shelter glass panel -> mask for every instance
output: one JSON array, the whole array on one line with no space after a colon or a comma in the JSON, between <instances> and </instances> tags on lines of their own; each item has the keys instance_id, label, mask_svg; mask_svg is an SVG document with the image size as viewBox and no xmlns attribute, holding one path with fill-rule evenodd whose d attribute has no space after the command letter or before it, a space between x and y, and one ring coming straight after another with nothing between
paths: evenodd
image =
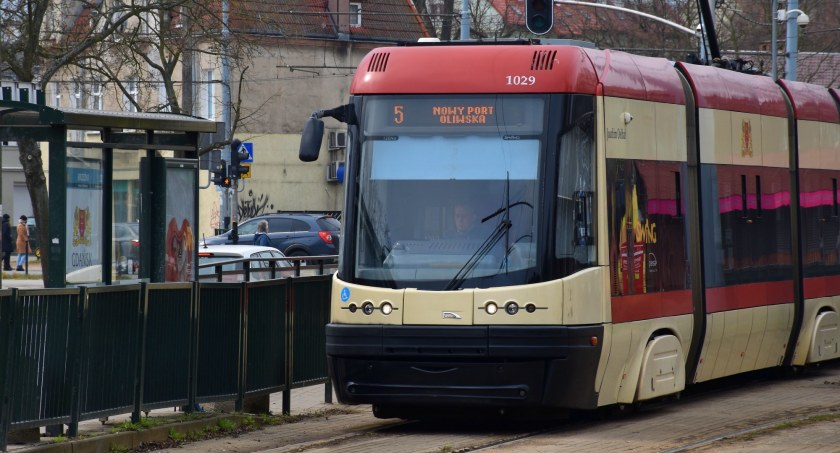
<instances>
[{"instance_id":1,"label":"shelter glass panel","mask_svg":"<svg viewBox=\"0 0 840 453\"><path fill-rule=\"evenodd\" d=\"M140 182L139 173L141 153L134 150L113 150L112 223L112 280L137 279L141 262L140 245Z\"/></svg>"}]
</instances>

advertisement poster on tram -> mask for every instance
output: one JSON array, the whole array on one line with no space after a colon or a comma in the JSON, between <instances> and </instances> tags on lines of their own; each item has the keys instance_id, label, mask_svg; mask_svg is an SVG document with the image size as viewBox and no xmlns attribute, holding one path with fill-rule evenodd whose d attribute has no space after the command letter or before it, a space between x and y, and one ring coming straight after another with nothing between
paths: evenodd
<instances>
[{"instance_id":1,"label":"advertisement poster on tram","mask_svg":"<svg viewBox=\"0 0 840 453\"><path fill-rule=\"evenodd\" d=\"M166 184L166 226L165 261L165 282L184 282L193 280L194 259L195 215L195 167L168 166Z\"/></svg>"},{"instance_id":2,"label":"advertisement poster on tram","mask_svg":"<svg viewBox=\"0 0 840 453\"><path fill-rule=\"evenodd\" d=\"M67 209L66 216L68 228L66 241L67 249L65 270L67 273L89 269L101 264L101 234L102 178L101 161L91 159L77 159L68 161L67 168ZM100 280L102 271L98 271Z\"/></svg>"}]
</instances>

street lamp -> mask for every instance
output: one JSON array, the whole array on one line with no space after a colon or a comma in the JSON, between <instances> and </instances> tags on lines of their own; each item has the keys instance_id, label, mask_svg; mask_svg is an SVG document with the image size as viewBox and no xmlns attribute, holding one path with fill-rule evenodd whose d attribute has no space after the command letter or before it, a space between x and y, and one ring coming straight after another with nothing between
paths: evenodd
<instances>
[{"instance_id":1,"label":"street lamp","mask_svg":"<svg viewBox=\"0 0 840 453\"><path fill-rule=\"evenodd\" d=\"M776 11L776 18L772 22L772 45L771 49L772 59L772 75L775 80L777 75L776 46L776 21L783 22L787 21L786 40L786 73L785 78L789 80L797 80L798 33L798 27L804 27L808 25L810 21L809 16L798 8L798 0L790 0L788 3L788 10L783 9ZM773 0L773 10L776 10L777 0Z\"/></svg>"}]
</instances>

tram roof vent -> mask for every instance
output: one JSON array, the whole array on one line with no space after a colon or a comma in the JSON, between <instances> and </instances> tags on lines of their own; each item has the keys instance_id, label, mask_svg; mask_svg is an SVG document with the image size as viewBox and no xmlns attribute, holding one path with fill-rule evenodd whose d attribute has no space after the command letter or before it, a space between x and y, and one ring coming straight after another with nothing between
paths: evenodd
<instances>
[{"instance_id":1,"label":"tram roof vent","mask_svg":"<svg viewBox=\"0 0 840 453\"><path fill-rule=\"evenodd\" d=\"M555 50L536 50L533 55L531 65L531 70L549 70L553 69L555 58L557 51Z\"/></svg>"},{"instance_id":2,"label":"tram roof vent","mask_svg":"<svg viewBox=\"0 0 840 453\"><path fill-rule=\"evenodd\" d=\"M368 72L383 72L386 70L390 54L389 52L381 52L374 54L369 63Z\"/></svg>"}]
</instances>

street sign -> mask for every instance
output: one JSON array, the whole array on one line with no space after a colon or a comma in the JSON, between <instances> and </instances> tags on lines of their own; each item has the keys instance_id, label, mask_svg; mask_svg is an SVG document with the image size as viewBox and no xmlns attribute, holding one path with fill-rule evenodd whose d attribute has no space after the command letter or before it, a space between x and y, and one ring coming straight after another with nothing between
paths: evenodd
<instances>
[{"instance_id":1,"label":"street sign","mask_svg":"<svg viewBox=\"0 0 840 453\"><path fill-rule=\"evenodd\" d=\"M241 167L245 167L249 170L245 173L242 173L240 177L243 178L251 178L251 164L240 164Z\"/></svg>"},{"instance_id":2,"label":"street sign","mask_svg":"<svg viewBox=\"0 0 840 453\"><path fill-rule=\"evenodd\" d=\"M249 142L243 142L242 145L247 151L249 155L248 159L243 159L239 161L241 162L253 162L253 143Z\"/></svg>"}]
</instances>

